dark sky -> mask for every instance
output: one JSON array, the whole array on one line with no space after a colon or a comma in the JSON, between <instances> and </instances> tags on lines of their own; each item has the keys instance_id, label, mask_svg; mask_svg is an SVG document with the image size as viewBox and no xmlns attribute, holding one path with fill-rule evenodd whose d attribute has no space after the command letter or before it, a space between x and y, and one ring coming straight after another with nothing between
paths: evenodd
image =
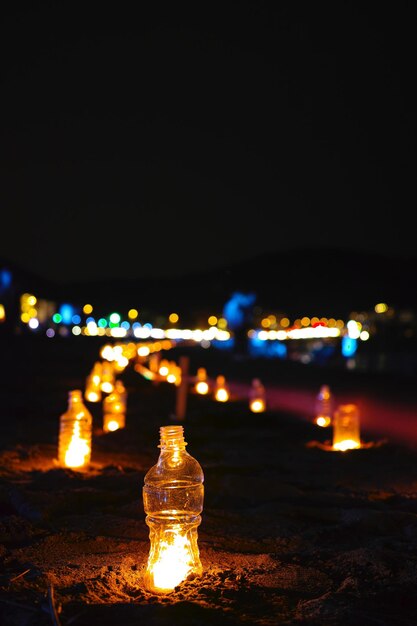
<instances>
[{"instance_id":1,"label":"dark sky","mask_svg":"<svg viewBox=\"0 0 417 626\"><path fill-rule=\"evenodd\" d=\"M4 10L0 21L1 71L0 203L2 214L0 255L50 278L64 281L117 276L172 275L216 267L263 253L307 246L357 248L397 256L415 255L416 188L415 114L416 2L369 3L339 2L247 2L99 4L95 3L33 3L32 8L14 7Z\"/></svg>"}]
</instances>

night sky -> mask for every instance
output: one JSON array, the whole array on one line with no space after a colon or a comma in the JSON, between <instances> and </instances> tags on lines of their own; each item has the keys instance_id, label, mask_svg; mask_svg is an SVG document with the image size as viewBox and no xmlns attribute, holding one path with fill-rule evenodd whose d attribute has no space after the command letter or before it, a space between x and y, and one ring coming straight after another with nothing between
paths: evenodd
<instances>
[{"instance_id":1,"label":"night sky","mask_svg":"<svg viewBox=\"0 0 417 626\"><path fill-rule=\"evenodd\" d=\"M230 264L259 254L308 246L358 248L398 257L416 255L415 227L409 225L416 212L415 90L416 2L368 3L340 2L298 3L261 2L151 3L126 4L36 3L30 8L3 8L0 30L2 63L0 204L2 213L0 256L53 280L72 281L100 278L174 275Z\"/></svg>"}]
</instances>

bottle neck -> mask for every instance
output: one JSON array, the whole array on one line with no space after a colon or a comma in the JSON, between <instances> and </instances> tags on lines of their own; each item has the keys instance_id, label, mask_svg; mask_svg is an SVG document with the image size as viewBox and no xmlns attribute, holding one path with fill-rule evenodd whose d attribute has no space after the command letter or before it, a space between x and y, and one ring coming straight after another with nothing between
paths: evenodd
<instances>
[{"instance_id":1,"label":"bottle neck","mask_svg":"<svg viewBox=\"0 0 417 626\"><path fill-rule=\"evenodd\" d=\"M68 405L72 407L76 404L82 404L83 400L82 395L82 391L80 390L71 390L68 395Z\"/></svg>"},{"instance_id":2,"label":"bottle neck","mask_svg":"<svg viewBox=\"0 0 417 626\"><path fill-rule=\"evenodd\" d=\"M185 450L187 443L184 439L183 428L184 427L177 425L173 426L164 426L160 428L160 443L158 447L161 449L161 452L171 452L177 450Z\"/></svg>"}]
</instances>

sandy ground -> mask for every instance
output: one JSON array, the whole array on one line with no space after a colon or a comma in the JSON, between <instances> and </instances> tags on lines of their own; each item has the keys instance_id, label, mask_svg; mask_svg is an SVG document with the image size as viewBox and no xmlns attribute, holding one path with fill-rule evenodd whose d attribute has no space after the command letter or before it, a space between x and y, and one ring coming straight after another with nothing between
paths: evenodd
<instances>
[{"instance_id":1,"label":"sandy ground","mask_svg":"<svg viewBox=\"0 0 417 626\"><path fill-rule=\"evenodd\" d=\"M417 622L417 450L383 438L371 440L364 432L368 447L339 454L325 449L332 433L277 407L257 416L249 412L245 398L235 396L226 404L189 393L185 420L178 422L174 416L176 386L150 383L128 366L121 376L129 392L125 430L103 434L101 404L87 403L94 417L93 457L87 473L61 469L56 462L59 415L65 410L68 390L84 387L85 378L99 352L93 343L86 348L82 338L78 343L34 343L29 347L22 341L8 345L9 358L0 388L2 433L0 456L0 622L2 626L138 626L170 625L263 626L287 625L336 626L415 626ZM150 545L142 498L143 475L157 461L160 425L183 423L188 452L201 462L205 478L205 501L198 536L203 575L183 583L172 593L161 597L144 590L143 575ZM254 373L249 362L235 368L249 379ZM212 372L227 366L224 357L211 364Z\"/></svg>"}]
</instances>

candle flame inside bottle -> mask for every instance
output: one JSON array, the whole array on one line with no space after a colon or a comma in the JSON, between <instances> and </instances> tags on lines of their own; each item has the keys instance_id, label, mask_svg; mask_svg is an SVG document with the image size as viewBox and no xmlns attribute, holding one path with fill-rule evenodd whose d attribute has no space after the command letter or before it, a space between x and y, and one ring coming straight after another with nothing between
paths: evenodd
<instances>
[{"instance_id":1,"label":"candle flame inside bottle","mask_svg":"<svg viewBox=\"0 0 417 626\"><path fill-rule=\"evenodd\" d=\"M99 398L99 394L97 392L93 391L88 391L86 394L87 400L91 402L98 402Z\"/></svg>"},{"instance_id":2,"label":"candle flame inside bottle","mask_svg":"<svg viewBox=\"0 0 417 626\"><path fill-rule=\"evenodd\" d=\"M216 391L216 395L215 396L217 401L224 402L225 402L229 399L229 395L228 391L224 388L220 388Z\"/></svg>"},{"instance_id":3,"label":"candle flame inside bottle","mask_svg":"<svg viewBox=\"0 0 417 626\"><path fill-rule=\"evenodd\" d=\"M77 419L74 423L73 431L70 443L65 454L65 466L73 468L84 466L90 452L90 448L87 441L80 436L80 424Z\"/></svg>"},{"instance_id":4,"label":"candle flame inside bottle","mask_svg":"<svg viewBox=\"0 0 417 626\"><path fill-rule=\"evenodd\" d=\"M316 425L320 426L321 427L326 427L330 425L331 421L330 417L326 416L317 416L315 420Z\"/></svg>"},{"instance_id":5,"label":"candle flame inside bottle","mask_svg":"<svg viewBox=\"0 0 417 626\"><path fill-rule=\"evenodd\" d=\"M186 579L192 568L190 560L191 548L188 537L183 535L178 530L171 533L168 541L162 541L159 548L158 559L147 568L153 580L153 586L155 590L164 591L171 591Z\"/></svg>"},{"instance_id":6,"label":"candle flame inside bottle","mask_svg":"<svg viewBox=\"0 0 417 626\"><path fill-rule=\"evenodd\" d=\"M265 408L265 406L264 402L260 399L254 399L250 404L250 408L252 412L256 413L263 412Z\"/></svg>"},{"instance_id":7,"label":"candle flame inside bottle","mask_svg":"<svg viewBox=\"0 0 417 626\"><path fill-rule=\"evenodd\" d=\"M195 388L197 392L198 393L204 395L208 393L209 389L207 382L203 381L198 381Z\"/></svg>"}]
</instances>

